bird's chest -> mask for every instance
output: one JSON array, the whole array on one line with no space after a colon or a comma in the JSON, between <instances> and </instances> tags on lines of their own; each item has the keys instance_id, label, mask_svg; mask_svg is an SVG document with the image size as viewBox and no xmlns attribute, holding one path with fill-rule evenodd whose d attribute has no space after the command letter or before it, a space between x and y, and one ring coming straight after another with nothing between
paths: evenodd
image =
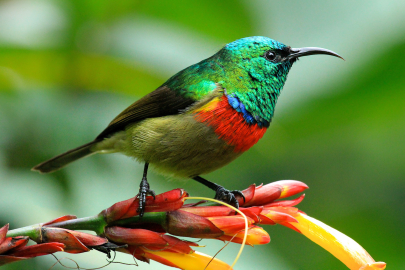
<instances>
[{"instance_id":1,"label":"bird's chest","mask_svg":"<svg viewBox=\"0 0 405 270\"><path fill-rule=\"evenodd\" d=\"M221 96L223 97L216 98L209 103L195 111L194 117L199 122L201 122L211 127L220 139L224 140L228 144L234 147L234 151L240 153L245 151L257 143L260 138L262 138L267 129L266 127L261 127L255 123L248 123L244 117L243 113L237 111L231 106L226 95Z\"/></svg>"}]
</instances>

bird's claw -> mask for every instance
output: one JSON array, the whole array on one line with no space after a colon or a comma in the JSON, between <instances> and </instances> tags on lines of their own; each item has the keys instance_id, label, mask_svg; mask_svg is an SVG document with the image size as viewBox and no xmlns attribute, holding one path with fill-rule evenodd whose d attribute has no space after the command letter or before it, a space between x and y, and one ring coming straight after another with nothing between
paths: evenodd
<instances>
[{"instance_id":1,"label":"bird's claw","mask_svg":"<svg viewBox=\"0 0 405 270\"><path fill-rule=\"evenodd\" d=\"M147 181L146 177L143 177L141 182L139 192L137 196L139 199L139 206L137 210L137 213L138 211L140 217L143 217L145 209L146 200L146 196L149 195L156 199L156 195L154 191L150 189L149 183Z\"/></svg>"},{"instance_id":2,"label":"bird's claw","mask_svg":"<svg viewBox=\"0 0 405 270\"><path fill-rule=\"evenodd\" d=\"M231 205L238 209L239 209L239 203L237 199L236 200L236 196L238 196L242 197L244 202L245 202L245 197L241 191L237 190L230 191L220 186L216 191L215 199L222 201Z\"/></svg>"}]
</instances>

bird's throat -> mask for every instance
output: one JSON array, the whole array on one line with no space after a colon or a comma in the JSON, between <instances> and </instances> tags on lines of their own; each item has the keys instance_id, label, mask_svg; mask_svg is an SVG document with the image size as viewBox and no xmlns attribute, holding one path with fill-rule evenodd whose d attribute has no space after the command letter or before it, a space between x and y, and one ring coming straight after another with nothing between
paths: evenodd
<instances>
[{"instance_id":1,"label":"bird's throat","mask_svg":"<svg viewBox=\"0 0 405 270\"><path fill-rule=\"evenodd\" d=\"M205 124L213 128L218 137L225 141L226 143L235 147L235 152L244 152L257 143L259 139L263 136L267 129L267 127L259 125L258 123L248 123L245 118L243 112L239 112L232 107L226 94L221 97L215 98L207 105L194 111L195 117L196 120Z\"/></svg>"}]
</instances>

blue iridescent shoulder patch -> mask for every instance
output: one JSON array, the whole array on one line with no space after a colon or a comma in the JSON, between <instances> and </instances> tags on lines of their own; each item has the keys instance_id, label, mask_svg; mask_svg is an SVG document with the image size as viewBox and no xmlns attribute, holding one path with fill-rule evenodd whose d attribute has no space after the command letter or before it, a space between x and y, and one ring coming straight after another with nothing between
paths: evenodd
<instances>
[{"instance_id":1,"label":"blue iridescent shoulder patch","mask_svg":"<svg viewBox=\"0 0 405 270\"><path fill-rule=\"evenodd\" d=\"M260 128L261 127L268 127L270 123L267 121L260 119L256 119L252 114L247 111L244 105L239 99L238 97L233 96L225 94L227 96L229 104L230 104L232 108L234 108L237 112L242 113L245 120L248 124L258 124Z\"/></svg>"}]
</instances>

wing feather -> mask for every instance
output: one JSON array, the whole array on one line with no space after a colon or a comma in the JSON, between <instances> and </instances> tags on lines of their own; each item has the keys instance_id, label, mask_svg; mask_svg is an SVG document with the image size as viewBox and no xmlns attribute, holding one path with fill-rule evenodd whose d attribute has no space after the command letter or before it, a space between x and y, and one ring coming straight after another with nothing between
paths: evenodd
<instances>
[{"instance_id":1,"label":"wing feather","mask_svg":"<svg viewBox=\"0 0 405 270\"><path fill-rule=\"evenodd\" d=\"M124 130L128 125L148 118L177 114L196 102L190 98L186 98L176 93L167 86L162 86L135 102L113 119L104 131L97 136L96 141L110 136L115 132Z\"/></svg>"}]
</instances>

